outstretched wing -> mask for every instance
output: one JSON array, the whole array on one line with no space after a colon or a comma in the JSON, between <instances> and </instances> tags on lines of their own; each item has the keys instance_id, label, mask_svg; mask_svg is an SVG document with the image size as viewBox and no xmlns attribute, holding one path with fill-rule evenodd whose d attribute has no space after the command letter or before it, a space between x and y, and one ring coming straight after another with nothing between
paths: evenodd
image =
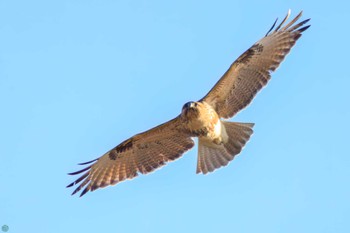
<instances>
[{"instance_id":1,"label":"outstretched wing","mask_svg":"<svg viewBox=\"0 0 350 233\"><path fill-rule=\"evenodd\" d=\"M84 195L87 191L93 191L100 188L116 184L127 179L131 179L135 177L140 173L145 174L153 171L169 162L179 158L185 152L194 146L194 142L189 134L182 128L181 119L178 117L172 120L147 131L136 135L123 142L96 160L80 164L85 165L94 162L93 164L77 172L69 173L72 175L83 173L83 175L66 187L71 187L82 182L74 191L72 195L85 187L80 196Z\"/></svg>"},{"instance_id":2,"label":"outstretched wing","mask_svg":"<svg viewBox=\"0 0 350 233\"><path fill-rule=\"evenodd\" d=\"M310 25L301 27L311 19L305 20L297 24L294 23L302 16L302 11L290 22L286 26L283 25L290 16L290 10L287 15L278 27L271 33L277 21L277 19L274 24L265 37L257 42L237 59L223 76L201 101L205 101L213 107L222 118L230 118L250 103L259 90L266 85L270 78L270 73L277 68L302 34Z\"/></svg>"}]
</instances>

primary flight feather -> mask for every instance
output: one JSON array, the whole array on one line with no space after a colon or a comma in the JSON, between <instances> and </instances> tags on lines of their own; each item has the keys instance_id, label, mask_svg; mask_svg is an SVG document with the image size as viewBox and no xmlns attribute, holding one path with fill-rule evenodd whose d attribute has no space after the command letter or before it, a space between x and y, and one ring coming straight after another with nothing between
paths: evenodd
<instances>
[{"instance_id":1,"label":"primary flight feather","mask_svg":"<svg viewBox=\"0 0 350 233\"><path fill-rule=\"evenodd\" d=\"M220 120L230 118L249 104L260 89L266 85L270 78L271 72L277 68L302 34L310 25L304 26L310 19L296 23L303 13L301 12L292 20L285 25L290 15L290 10L283 21L274 29L277 19L266 35L240 56L230 67L222 77L207 94L207 95L197 102L189 102L184 105L180 114L173 119L152 129L136 135L126 140L97 159L79 165L88 165L85 169L68 174L72 175L83 174L76 180L66 187L78 186L72 194L78 193L82 188L81 197L88 192L129 179L136 177L139 173L146 174L178 158L194 146L193 137L198 137L198 150L197 173L205 174L228 164L242 149L252 134L254 124L230 122Z\"/></svg>"}]
</instances>

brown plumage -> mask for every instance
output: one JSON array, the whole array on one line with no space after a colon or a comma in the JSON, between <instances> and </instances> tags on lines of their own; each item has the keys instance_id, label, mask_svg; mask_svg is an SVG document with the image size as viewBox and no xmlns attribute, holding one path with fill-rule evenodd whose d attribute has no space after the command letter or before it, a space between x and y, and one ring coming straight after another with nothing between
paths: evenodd
<instances>
[{"instance_id":1,"label":"brown plumage","mask_svg":"<svg viewBox=\"0 0 350 233\"><path fill-rule=\"evenodd\" d=\"M204 98L196 102L189 102L184 105L181 114L172 120L147 131L136 135L126 140L99 158L80 165L92 164L79 171L70 173L70 175L83 174L79 178L66 187L78 186L73 193L74 194L83 189L81 196L88 192L136 177L139 173L146 174L178 158L194 146L193 137L198 137L198 152L197 173L205 174L229 163L242 149L252 134L253 123L239 123L223 121L222 118L229 118L233 116L250 103L256 94L270 80L270 73L276 69L302 34L310 25L301 27L310 20L308 19L296 24L297 20L301 17L302 11L290 22L284 26L290 14L290 10L282 22L274 31L275 23L266 35L238 58Z\"/></svg>"}]
</instances>

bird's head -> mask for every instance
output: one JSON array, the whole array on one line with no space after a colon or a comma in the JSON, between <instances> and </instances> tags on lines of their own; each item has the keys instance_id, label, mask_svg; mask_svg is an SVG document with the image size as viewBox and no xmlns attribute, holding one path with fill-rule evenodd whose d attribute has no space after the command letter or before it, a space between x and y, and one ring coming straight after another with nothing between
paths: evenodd
<instances>
[{"instance_id":1,"label":"bird's head","mask_svg":"<svg viewBox=\"0 0 350 233\"><path fill-rule=\"evenodd\" d=\"M185 117L186 117L190 114L191 115L197 115L198 111L197 107L199 103L191 101L189 102L188 102L183 106L181 115Z\"/></svg>"}]
</instances>

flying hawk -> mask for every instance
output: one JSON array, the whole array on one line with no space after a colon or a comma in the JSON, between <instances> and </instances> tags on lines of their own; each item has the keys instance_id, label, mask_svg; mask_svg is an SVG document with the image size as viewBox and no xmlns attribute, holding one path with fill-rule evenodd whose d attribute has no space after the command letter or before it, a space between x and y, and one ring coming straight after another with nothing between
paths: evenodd
<instances>
[{"instance_id":1,"label":"flying hawk","mask_svg":"<svg viewBox=\"0 0 350 233\"><path fill-rule=\"evenodd\" d=\"M88 192L110 185L114 185L127 179L132 179L140 173L146 174L178 158L195 145L193 138L198 136L198 159L196 172L205 174L228 164L243 148L253 132L254 123L242 123L230 122L222 120L232 117L249 104L260 89L266 85L270 78L270 74L277 68L302 34L310 25L304 26L310 19L296 23L303 13L301 12L292 20L284 26L290 15L290 10L287 15L274 30L277 19L266 35L240 56L231 66L205 97L195 102L189 102L184 105L180 114L173 119L156 127L127 139L97 159L79 165L85 165L89 164L86 168L68 175L83 174L77 180L67 186L80 185L73 191L72 195L84 188L80 195L81 197Z\"/></svg>"}]
</instances>

